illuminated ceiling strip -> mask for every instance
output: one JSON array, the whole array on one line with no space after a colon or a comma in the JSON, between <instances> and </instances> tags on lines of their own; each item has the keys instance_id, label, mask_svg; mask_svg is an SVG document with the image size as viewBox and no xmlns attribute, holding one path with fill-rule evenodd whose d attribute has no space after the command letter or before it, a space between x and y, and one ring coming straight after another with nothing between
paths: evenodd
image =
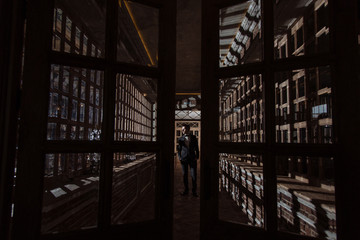
<instances>
[{"instance_id":1,"label":"illuminated ceiling strip","mask_svg":"<svg viewBox=\"0 0 360 240\"><path fill-rule=\"evenodd\" d=\"M243 48L244 48L241 44L245 45L248 40L250 41L250 40L243 31L248 31L252 34L257 24L255 19L253 19L249 20L247 15L247 13L250 17L259 19L261 18L260 5L259 5L253 0L248 6L247 12L244 16L241 21L241 26L238 30L233 40L233 44L231 44L226 55L227 56L222 56L221 62L225 65L231 66L235 64L237 64L238 58L238 57L232 54L230 50L232 49L235 52L240 53ZM220 54L223 54L225 48L221 49L220 50ZM228 40L223 40L223 44L224 46L227 41ZM236 46L234 50L234 42ZM253 26L251 30L250 29L251 26ZM220 38L220 42L221 44L221 40ZM235 41L236 38L236 42Z\"/></svg>"},{"instance_id":2,"label":"illuminated ceiling strip","mask_svg":"<svg viewBox=\"0 0 360 240\"><path fill-rule=\"evenodd\" d=\"M127 1L124 1L125 6L133 22L139 36L147 54L152 65L154 66L155 64L151 56L147 46L141 33L137 25L134 17L133 14L130 9L128 5ZM121 0L119 0L119 6L122 7Z\"/></svg>"}]
</instances>

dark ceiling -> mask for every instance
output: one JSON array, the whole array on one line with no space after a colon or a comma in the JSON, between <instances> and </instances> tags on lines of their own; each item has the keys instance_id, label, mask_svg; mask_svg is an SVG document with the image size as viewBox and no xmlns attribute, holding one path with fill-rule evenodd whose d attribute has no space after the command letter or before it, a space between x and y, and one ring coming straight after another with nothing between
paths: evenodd
<instances>
[{"instance_id":1,"label":"dark ceiling","mask_svg":"<svg viewBox=\"0 0 360 240\"><path fill-rule=\"evenodd\" d=\"M200 93L201 89L201 0L182 0L177 2L177 18L176 67L176 93ZM125 51L118 51L118 60L123 61L120 56L125 56L127 62L132 62L150 66L157 65L157 52L158 38L157 40L158 27L156 20L159 13L150 9L152 8L140 7L128 0L127 7L132 13L138 33L129 33L128 39L132 40L130 45L135 45L132 49L127 49L128 55ZM99 5L97 9L91 8L93 12L90 15L97 17L93 18L79 19L79 22L86 23L88 29L92 29L91 35L97 41L100 46L104 47L105 6L102 4L104 0L77 1L63 0L62 4L72 6L67 9L69 11L76 10L77 12L73 14L74 18L80 16L89 16L89 14L78 12L85 9L89 10L89 8L83 8L79 4L98 2L94 6ZM287 20L297 14L293 12L291 17L285 14L288 7L281 1L282 5L277 7L277 12L276 16L282 16L282 18L278 17L275 18L276 26L275 33L277 33L288 24ZM309 0L297 0L291 2L292 6L300 12ZM142 50L142 52L134 55L142 56L141 60L132 59L129 55L133 55L134 49ZM120 29L119 46L121 50L122 37L126 31ZM227 52L232 40L223 48ZM129 26L119 19L120 26ZM120 10L122 9L126 12L124 6L120 5ZM138 38L141 33L145 39ZM240 17L245 14L241 14L240 8L239 13ZM238 30L238 24L233 30ZM150 58L152 62L148 62ZM227 54L224 51L223 55Z\"/></svg>"},{"instance_id":2,"label":"dark ceiling","mask_svg":"<svg viewBox=\"0 0 360 240\"><path fill-rule=\"evenodd\" d=\"M176 67L176 93L199 93L201 89L200 84L201 58L201 0L182 0L177 2L178 6L177 18ZM158 33L158 26L155 22L159 13L150 8L141 6L130 1L125 4L122 0L119 8L119 19L118 60L122 61L151 66L157 65L157 52L158 38L156 37ZM105 0L83 0L75 1L65 0L63 1L56 1L57 5L62 5L66 11L77 24L81 23L86 26L80 28L91 30L87 32L91 39L95 41L100 48L105 48ZM99 6L97 8L83 6ZM122 47L125 43L126 49ZM140 33L144 37L141 39ZM136 29L130 30L135 26ZM148 61L151 57L152 62Z\"/></svg>"},{"instance_id":3,"label":"dark ceiling","mask_svg":"<svg viewBox=\"0 0 360 240\"><path fill-rule=\"evenodd\" d=\"M200 84L201 80L201 8L201 0L181 0L177 2L177 25L176 62L176 93L200 93L201 88Z\"/></svg>"}]
</instances>

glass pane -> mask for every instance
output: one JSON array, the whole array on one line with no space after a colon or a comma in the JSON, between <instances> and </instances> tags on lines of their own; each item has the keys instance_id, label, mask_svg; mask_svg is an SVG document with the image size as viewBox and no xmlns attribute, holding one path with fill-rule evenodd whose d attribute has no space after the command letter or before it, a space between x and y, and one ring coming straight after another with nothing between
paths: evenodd
<instances>
[{"instance_id":1,"label":"glass pane","mask_svg":"<svg viewBox=\"0 0 360 240\"><path fill-rule=\"evenodd\" d=\"M93 83L95 79L95 70L91 70L90 73L90 78Z\"/></svg>"},{"instance_id":2,"label":"glass pane","mask_svg":"<svg viewBox=\"0 0 360 240\"><path fill-rule=\"evenodd\" d=\"M291 157L279 156L277 159L277 196L278 202L277 207L278 211L278 230L285 231L315 237L322 239L336 239L336 222L335 199L334 172L334 159L321 157Z\"/></svg>"},{"instance_id":3,"label":"glass pane","mask_svg":"<svg viewBox=\"0 0 360 240\"><path fill-rule=\"evenodd\" d=\"M95 104L98 106L100 103L100 93L98 88L96 88L95 91L96 91L95 100Z\"/></svg>"},{"instance_id":4,"label":"glass pane","mask_svg":"<svg viewBox=\"0 0 360 240\"><path fill-rule=\"evenodd\" d=\"M72 113L71 120L73 121L77 121L77 117L78 105L77 101L73 99L72 102L73 106L72 104Z\"/></svg>"},{"instance_id":5,"label":"glass pane","mask_svg":"<svg viewBox=\"0 0 360 240\"><path fill-rule=\"evenodd\" d=\"M286 58L291 56L310 55L327 52L329 51L329 11L328 0L311 0L307 1L297 0L292 1L274 1L274 51L276 59Z\"/></svg>"},{"instance_id":6,"label":"glass pane","mask_svg":"<svg viewBox=\"0 0 360 240\"><path fill-rule=\"evenodd\" d=\"M148 66L158 66L158 45L159 23L159 10L155 8L150 7L126 0L121 0L119 3L118 33L117 52L117 59L121 62L133 63Z\"/></svg>"},{"instance_id":7,"label":"glass pane","mask_svg":"<svg viewBox=\"0 0 360 240\"><path fill-rule=\"evenodd\" d=\"M315 68L301 69L275 73L275 77L276 81L275 86L275 100L276 130L276 141L280 143L333 143L332 108L331 73L329 67L319 67Z\"/></svg>"},{"instance_id":8,"label":"glass pane","mask_svg":"<svg viewBox=\"0 0 360 240\"><path fill-rule=\"evenodd\" d=\"M90 94L89 99L90 103L94 103L94 87L92 86L90 86Z\"/></svg>"},{"instance_id":9,"label":"glass pane","mask_svg":"<svg viewBox=\"0 0 360 240\"><path fill-rule=\"evenodd\" d=\"M46 154L45 159L44 185L41 230L42 234L51 233L65 232L93 227L97 226L99 181L100 165L100 153L71 153L57 154Z\"/></svg>"},{"instance_id":10,"label":"glass pane","mask_svg":"<svg viewBox=\"0 0 360 240\"><path fill-rule=\"evenodd\" d=\"M72 92L73 90L73 95L74 97L78 97L79 85L79 76L74 76L73 79L73 87Z\"/></svg>"},{"instance_id":11,"label":"glass pane","mask_svg":"<svg viewBox=\"0 0 360 240\"><path fill-rule=\"evenodd\" d=\"M219 119L219 141L236 142L265 142L264 119L264 109L265 103L263 89L263 83L262 74L222 79L220 79L219 104L220 104Z\"/></svg>"},{"instance_id":12,"label":"glass pane","mask_svg":"<svg viewBox=\"0 0 360 240\"><path fill-rule=\"evenodd\" d=\"M155 218L155 187L156 165L156 154L147 152L133 153L135 152L129 152L127 153L114 153L112 196L112 209L111 220L112 224L119 224L151 220Z\"/></svg>"},{"instance_id":13,"label":"glass pane","mask_svg":"<svg viewBox=\"0 0 360 240\"><path fill-rule=\"evenodd\" d=\"M76 139L77 129L77 127L76 126L72 126L71 129L70 137L72 140Z\"/></svg>"},{"instance_id":14,"label":"glass pane","mask_svg":"<svg viewBox=\"0 0 360 240\"><path fill-rule=\"evenodd\" d=\"M48 129L47 140L78 140L82 139L87 140L99 140L100 138L102 118L99 113L102 111L103 99L103 74L100 74L99 86L90 80L90 75L83 75L82 72L86 72L86 69L83 69L58 65L52 65L50 79L49 107L48 114ZM94 104L94 89L96 93L96 101ZM80 133L80 127L87 132ZM60 83L61 88L54 87ZM87 136L94 136L94 138L89 139ZM80 91L80 95L79 92L79 83L81 84ZM90 128L92 132L88 132ZM97 114L93 115L95 111ZM75 132L72 131L76 128Z\"/></svg>"},{"instance_id":15,"label":"glass pane","mask_svg":"<svg viewBox=\"0 0 360 240\"><path fill-rule=\"evenodd\" d=\"M178 120L201 120L201 111L199 110L175 110L175 119Z\"/></svg>"},{"instance_id":16,"label":"glass pane","mask_svg":"<svg viewBox=\"0 0 360 240\"><path fill-rule=\"evenodd\" d=\"M114 139L120 141L155 141L153 131L156 127L155 123L157 111L155 107L157 98L157 81L154 79L144 77L122 74L118 74L116 81L116 91L115 126Z\"/></svg>"},{"instance_id":17,"label":"glass pane","mask_svg":"<svg viewBox=\"0 0 360 240\"><path fill-rule=\"evenodd\" d=\"M263 59L262 39L261 8L261 0L250 0L243 3L220 9L219 12L219 66L222 67L237 65L252 62L257 62Z\"/></svg>"},{"instance_id":18,"label":"glass pane","mask_svg":"<svg viewBox=\"0 0 360 240\"><path fill-rule=\"evenodd\" d=\"M176 102L175 109L178 110L192 110L196 111L199 109L201 109L201 96L200 94L198 95L176 95Z\"/></svg>"},{"instance_id":19,"label":"glass pane","mask_svg":"<svg viewBox=\"0 0 360 240\"><path fill-rule=\"evenodd\" d=\"M60 109L58 95L58 93L52 92L50 92L49 106L49 110L48 113L49 117L58 117L58 113Z\"/></svg>"},{"instance_id":20,"label":"glass pane","mask_svg":"<svg viewBox=\"0 0 360 240\"><path fill-rule=\"evenodd\" d=\"M48 123L47 130L47 140L50 140L55 138L56 130L56 123Z\"/></svg>"},{"instance_id":21,"label":"glass pane","mask_svg":"<svg viewBox=\"0 0 360 240\"><path fill-rule=\"evenodd\" d=\"M61 80L62 86L62 91L67 92L69 91L69 68L64 66L63 68L62 75L62 82Z\"/></svg>"},{"instance_id":22,"label":"glass pane","mask_svg":"<svg viewBox=\"0 0 360 240\"><path fill-rule=\"evenodd\" d=\"M264 195L263 178L263 164L262 157L258 155L244 154L233 154L221 153L219 156L219 219L223 220L260 227L264 227L264 204L263 199Z\"/></svg>"},{"instance_id":23,"label":"glass pane","mask_svg":"<svg viewBox=\"0 0 360 240\"><path fill-rule=\"evenodd\" d=\"M53 89L58 89L59 87L59 85L60 69L58 65L52 65L51 68L51 79L52 79L50 83L50 87Z\"/></svg>"},{"instance_id":24,"label":"glass pane","mask_svg":"<svg viewBox=\"0 0 360 240\"><path fill-rule=\"evenodd\" d=\"M81 94L81 99L85 100L86 94L86 82L85 81L81 81L81 92L80 96Z\"/></svg>"},{"instance_id":25,"label":"glass pane","mask_svg":"<svg viewBox=\"0 0 360 240\"><path fill-rule=\"evenodd\" d=\"M55 51L65 52L69 53L95 57L104 57L105 43L105 24L106 4L106 0L92 1L83 0L71 1L55 0L53 24L53 42L52 49ZM101 53L97 55L92 54L93 50ZM93 46L94 50L90 47L87 46Z\"/></svg>"},{"instance_id":26,"label":"glass pane","mask_svg":"<svg viewBox=\"0 0 360 240\"><path fill-rule=\"evenodd\" d=\"M68 117L68 107L69 109L68 102L68 97L64 96L62 96L61 103L61 118L63 119L67 119Z\"/></svg>"}]
</instances>

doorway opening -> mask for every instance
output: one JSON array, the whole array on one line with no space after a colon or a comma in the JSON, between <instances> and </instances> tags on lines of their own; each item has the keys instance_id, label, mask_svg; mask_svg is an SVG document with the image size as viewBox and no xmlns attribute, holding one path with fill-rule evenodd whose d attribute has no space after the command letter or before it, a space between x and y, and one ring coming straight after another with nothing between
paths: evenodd
<instances>
[{"instance_id":1,"label":"doorway opening","mask_svg":"<svg viewBox=\"0 0 360 240\"><path fill-rule=\"evenodd\" d=\"M195 136L198 143L199 149L201 149L201 126L200 95L191 95L186 96L182 95L181 97L177 96L174 127L174 194L173 203L174 201L173 210L173 240L184 239L199 239L200 235L200 196L195 197L191 194L187 195L183 195L185 188L183 176L182 164L180 161L178 154L179 139L183 136L182 126L188 125L190 128L189 134ZM197 192L199 195L200 189L200 159L197 159L196 164L196 180ZM189 189L192 189L192 184L191 169L188 167L188 183Z\"/></svg>"}]
</instances>

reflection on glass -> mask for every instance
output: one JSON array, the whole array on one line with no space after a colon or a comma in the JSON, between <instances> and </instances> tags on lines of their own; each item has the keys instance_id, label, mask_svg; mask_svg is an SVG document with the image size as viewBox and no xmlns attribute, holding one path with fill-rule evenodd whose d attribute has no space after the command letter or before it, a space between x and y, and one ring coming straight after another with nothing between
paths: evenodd
<instances>
[{"instance_id":1,"label":"reflection on glass","mask_svg":"<svg viewBox=\"0 0 360 240\"><path fill-rule=\"evenodd\" d=\"M93 83L95 79L95 70L91 70L90 73L90 78Z\"/></svg>"},{"instance_id":2,"label":"reflection on glass","mask_svg":"<svg viewBox=\"0 0 360 240\"><path fill-rule=\"evenodd\" d=\"M243 64L245 63L261 61L263 57L261 29L261 0L249 0L251 1L220 9L219 14L219 66L223 67Z\"/></svg>"},{"instance_id":3,"label":"reflection on glass","mask_svg":"<svg viewBox=\"0 0 360 240\"><path fill-rule=\"evenodd\" d=\"M117 48L118 46L117 57L118 61L143 65L148 66L157 66L158 62L158 44L159 22L159 10L155 8L150 7L126 0L119 0L118 37Z\"/></svg>"},{"instance_id":4,"label":"reflection on glass","mask_svg":"<svg viewBox=\"0 0 360 240\"><path fill-rule=\"evenodd\" d=\"M94 118L95 122L95 125L98 125L99 123L99 109L97 108L95 108L95 114Z\"/></svg>"},{"instance_id":5,"label":"reflection on glass","mask_svg":"<svg viewBox=\"0 0 360 240\"><path fill-rule=\"evenodd\" d=\"M86 104L82 103L80 105L80 122L84 122L85 116L85 105Z\"/></svg>"},{"instance_id":6,"label":"reflection on glass","mask_svg":"<svg viewBox=\"0 0 360 240\"><path fill-rule=\"evenodd\" d=\"M49 233L65 232L93 227L97 226L99 180L100 164L100 153L65 153L63 154L46 154L45 159L44 187L43 198L42 217L41 230L42 234Z\"/></svg>"},{"instance_id":7,"label":"reflection on glass","mask_svg":"<svg viewBox=\"0 0 360 240\"><path fill-rule=\"evenodd\" d=\"M308 55L327 52L329 51L329 11L328 0L311 0L307 1L297 0L292 1L276 1L274 8L274 33L275 37L274 42L274 48L275 58L279 59L293 56Z\"/></svg>"},{"instance_id":8,"label":"reflection on glass","mask_svg":"<svg viewBox=\"0 0 360 240\"><path fill-rule=\"evenodd\" d=\"M49 97L50 97L49 102L49 111L48 113L49 117L58 117L59 106L58 99L58 94L56 93L50 92Z\"/></svg>"},{"instance_id":9,"label":"reflection on glass","mask_svg":"<svg viewBox=\"0 0 360 240\"><path fill-rule=\"evenodd\" d=\"M96 84L99 85L100 85L100 81L102 78L102 73L104 72L100 71L97 71L96 74Z\"/></svg>"},{"instance_id":10,"label":"reflection on glass","mask_svg":"<svg viewBox=\"0 0 360 240\"><path fill-rule=\"evenodd\" d=\"M52 49L55 51L65 52L75 54L81 54L86 56L99 57L104 57L105 41L105 18L106 0L92 1L83 0L73 1L68 1L56 0L55 2L53 24L53 45ZM101 53L96 56L95 52Z\"/></svg>"},{"instance_id":11,"label":"reflection on glass","mask_svg":"<svg viewBox=\"0 0 360 240\"><path fill-rule=\"evenodd\" d=\"M85 100L86 94L86 82L85 81L81 81L81 91L80 96L81 94L81 99Z\"/></svg>"},{"instance_id":12,"label":"reflection on glass","mask_svg":"<svg viewBox=\"0 0 360 240\"><path fill-rule=\"evenodd\" d=\"M336 239L336 222L335 199L334 172L334 158L312 157L288 157L282 156L277 158L277 187L278 229L282 231L290 232L322 239Z\"/></svg>"},{"instance_id":13,"label":"reflection on glass","mask_svg":"<svg viewBox=\"0 0 360 240\"><path fill-rule=\"evenodd\" d=\"M84 138L84 127L81 127L80 125L79 132L79 140L85 139Z\"/></svg>"},{"instance_id":14,"label":"reflection on glass","mask_svg":"<svg viewBox=\"0 0 360 240\"><path fill-rule=\"evenodd\" d=\"M70 138L73 140L77 139L76 138L77 127L76 126L72 126L71 129Z\"/></svg>"},{"instance_id":15,"label":"reflection on glass","mask_svg":"<svg viewBox=\"0 0 360 240\"><path fill-rule=\"evenodd\" d=\"M71 39L71 34L72 22L66 15L66 24L65 22L66 26L66 30L65 33L66 39L70 41Z\"/></svg>"},{"instance_id":16,"label":"reflection on glass","mask_svg":"<svg viewBox=\"0 0 360 240\"><path fill-rule=\"evenodd\" d=\"M89 124L93 124L93 107L90 106L89 109L89 116L88 121L89 119Z\"/></svg>"},{"instance_id":17,"label":"reflection on glass","mask_svg":"<svg viewBox=\"0 0 360 240\"><path fill-rule=\"evenodd\" d=\"M219 104L220 104L219 119L219 141L238 142L265 142L264 119L264 105L263 84L262 74L257 75L254 75L237 77L224 79L220 79Z\"/></svg>"},{"instance_id":18,"label":"reflection on glass","mask_svg":"<svg viewBox=\"0 0 360 240\"><path fill-rule=\"evenodd\" d=\"M316 67L318 68L301 69L276 73L275 78L275 101L276 131L276 141L282 143L333 143L332 110L331 76L329 67Z\"/></svg>"},{"instance_id":19,"label":"reflection on glass","mask_svg":"<svg viewBox=\"0 0 360 240\"><path fill-rule=\"evenodd\" d=\"M73 99L72 102L72 113L71 120L73 121L77 121L77 115L78 107L78 103L77 101Z\"/></svg>"},{"instance_id":20,"label":"reflection on glass","mask_svg":"<svg viewBox=\"0 0 360 240\"><path fill-rule=\"evenodd\" d=\"M55 138L56 124L57 123L48 123L47 132L47 140L51 140L51 139Z\"/></svg>"},{"instance_id":21,"label":"reflection on glass","mask_svg":"<svg viewBox=\"0 0 360 240\"><path fill-rule=\"evenodd\" d=\"M62 26L62 15L63 11L59 8L55 8L57 9L54 9L54 26L53 30L55 31L55 29L59 32L61 32Z\"/></svg>"},{"instance_id":22,"label":"reflection on glass","mask_svg":"<svg viewBox=\"0 0 360 240\"><path fill-rule=\"evenodd\" d=\"M64 96L62 96L61 103L61 118L63 119L67 119L68 117L68 97Z\"/></svg>"},{"instance_id":23,"label":"reflection on glass","mask_svg":"<svg viewBox=\"0 0 360 240\"><path fill-rule=\"evenodd\" d=\"M87 50L87 45L88 39L86 35L84 33L83 38L83 49L82 54L84 55L88 55Z\"/></svg>"},{"instance_id":24,"label":"reflection on glass","mask_svg":"<svg viewBox=\"0 0 360 240\"><path fill-rule=\"evenodd\" d=\"M60 124L60 140L64 140L66 137L66 135L67 125L64 124Z\"/></svg>"},{"instance_id":25,"label":"reflection on glass","mask_svg":"<svg viewBox=\"0 0 360 240\"><path fill-rule=\"evenodd\" d=\"M126 153L114 153L113 157L114 159L113 172L111 220L112 224L119 224L151 220L155 218L155 190L156 154L143 152L136 153L132 152Z\"/></svg>"},{"instance_id":26,"label":"reflection on glass","mask_svg":"<svg viewBox=\"0 0 360 240\"><path fill-rule=\"evenodd\" d=\"M51 68L51 78L52 80L50 86L53 89L58 89L59 87L59 66L57 65L52 65Z\"/></svg>"},{"instance_id":27,"label":"reflection on glass","mask_svg":"<svg viewBox=\"0 0 360 240\"><path fill-rule=\"evenodd\" d=\"M95 135L94 140L100 140L102 117L99 113L102 112L102 104L103 98L102 94L103 90L103 75L100 73L99 85L94 82L91 82L90 75L82 74L87 71L84 69L58 65L52 65L51 67L49 100L48 121L48 130L47 139L50 140L80 140L78 139L91 140L87 137L83 138L85 136ZM88 129L83 134L79 133L80 129ZM94 90L96 93L96 103L94 103ZM79 82L81 84L80 91L79 95ZM57 88L57 87L60 83L61 88ZM72 132L73 126L76 131ZM92 128L91 132L87 131ZM93 115L95 111L97 114Z\"/></svg>"},{"instance_id":28,"label":"reflection on glass","mask_svg":"<svg viewBox=\"0 0 360 240\"><path fill-rule=\"evenodd\" d=\"M74 28L76 29L75 34L75 47L79 49L80 49L80 44L81 32L79 28L78 27Z\"/></svg>"},{"instance_id":29,"label":"reflection on glass","mask_svg":"<svg viewBox=\"0 0 360 240\"><path fill-rule=\"evenodd\" d=\"M115 128L114 139L120 141L154 141L153 136L153 129L155 129L154 120L156 117L156 110L153 106L156 104L157 94L157 81L154 79L144 77L122 74L118 74L116 82ZM152 115L155 111L155 117Z\"/></svg>"},{"instance_id":30,"label":"reflection on glass","mask_svg":"<svg viewBox=\"0 0 360 240\"><path fill-rule=\"evenodd\" d=\"M62 72L63 76L62 81L62 89L64 92L68 92L69 90L69 68L67 67L63 67L63 71Z\"/></svg>"},{"instance_id":31,"label":"reflection on glass","mask_svg":"<svg viewBox=\"0 0 360 240\"><path fill-rule=\"evenodd\" d=\"M95 104L98 106L100 102L100 93L98 88L96 88L95 91L96 91L95 100Z\"/></svg>"},{"instance_id":32,"label":"reflection on glass","mask_svg":"<svg viewBox=\"0 0 360 240\"><path fill-rule=\"evenodd\" d=\"M90 98L89 96L90 103L94 103L94 87L92 86L90 86Z\"/></svg>"},{"instance_id":33,"label":"reflection on glass","mask_svg":"<svg viewBox=\"0 0 360 240\"><path fill-rule=\"evenodd\" d=\"M263 178L263 166L262 157L260 156L248 154L231 154L221 153L219 156L219 219L229 221L261 227L264 227L264 204L263 199L264 195Z\"/></svg>"},{"instance_id":34,"label":"reflection on glass","mask_svg":"<svg viewBox=\"0 0 360 240\"><path fill-rule=\"evenodd\" d=\"M56 36L54 36L53 39L53 50L58 51L60 51L60 47L61 41L60 37Z\"/></svg>"},{"instance_id":35,"label":"reflection on glass","mask_svg":"<svg viewBox=\"0 0 360 240\"><path fill-rule=\"evenodd\" d=\"M70 53L71 51L71 47L66 41L64 47L64 52Z\"/></svg>"},{"instance_id":36,"label":"reflection on glass","mask_svg":"<svg viewBox=\"0 0 360 240\"><path fill-rule=\"evenodd\" d=\"M78 89L79 82L79 78L78 76L74 76L73 81L73 88L72 92L73 90L73 95L74 97L78 97L78 93L79 87Z\"/></svg>"}]
</instances>

